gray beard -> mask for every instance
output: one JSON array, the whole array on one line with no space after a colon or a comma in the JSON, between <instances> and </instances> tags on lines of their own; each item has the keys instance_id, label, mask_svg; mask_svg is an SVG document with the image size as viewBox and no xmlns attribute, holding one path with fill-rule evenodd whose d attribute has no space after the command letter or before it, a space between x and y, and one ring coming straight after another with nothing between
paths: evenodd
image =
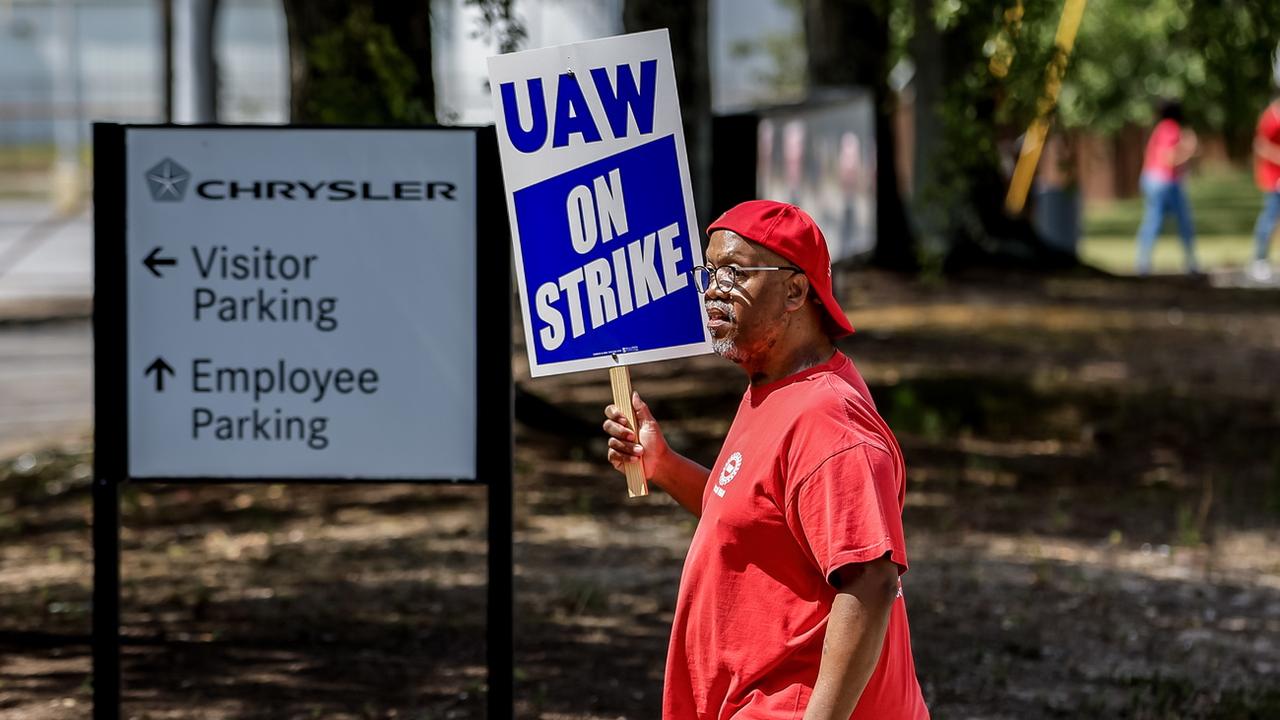
<instances>
[{"instance_id":1,"label":"gray beard","mask_svg":"<svg viewBox=\"0 0 1280 720\"><path fill-rule=\"evenodd\" d=\"M712 344L713 350L722 357L732 362L739 362L742 357L741 352L731 337L721 339L713 339Z\"/></svg>"}]
</instances>

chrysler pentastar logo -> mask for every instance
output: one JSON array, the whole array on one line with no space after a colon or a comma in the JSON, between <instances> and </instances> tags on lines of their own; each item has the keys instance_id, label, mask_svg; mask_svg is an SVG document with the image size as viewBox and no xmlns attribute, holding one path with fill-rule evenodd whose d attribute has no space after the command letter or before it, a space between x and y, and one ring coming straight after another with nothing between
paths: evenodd
<instances>
[{"instance_id":1,"label":"chrysler pentastar logo","mask_svg":"<svg viewBox=\"0 0 1280 720\"><path fill-rule=\"evenodd\" d=\"M157 201L180 201L184 197L190 174L187 170L170 158L166 158L146 172L146 177L153 199Z\"/></svg>"}]
</instances>

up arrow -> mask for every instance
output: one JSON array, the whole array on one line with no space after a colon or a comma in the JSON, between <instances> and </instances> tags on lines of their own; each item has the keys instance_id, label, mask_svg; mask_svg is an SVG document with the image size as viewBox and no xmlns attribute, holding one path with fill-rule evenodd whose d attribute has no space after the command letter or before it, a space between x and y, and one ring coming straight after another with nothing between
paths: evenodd
<instances>
[{"instance_id":1,"label":"up arrow","mask_svg":"<svg viewBox=\"0 0 1280 720\"><path fill-rule=\"evenodd\" d=\"M164 388L164 375L167 371L170 375L175 375L174 369L163 360L163 358L157 357L146 369L144 374L148 376L154 374L155 376L156 392L163 392Z\"/></svg>"},{"instance_id":2,"label":"up arrow","mask_svg":"<svg viewBox=\"0 0 1280 720\"><path fill-rule=\"evenodd\" d=\"M153 275L157 277L162 277L162 274L157 270L157 266L174 266L178 262L173 258L163 258L158 256L162 248L157 246L147 255L143 262Z\"/></svg>"}]
</instances>

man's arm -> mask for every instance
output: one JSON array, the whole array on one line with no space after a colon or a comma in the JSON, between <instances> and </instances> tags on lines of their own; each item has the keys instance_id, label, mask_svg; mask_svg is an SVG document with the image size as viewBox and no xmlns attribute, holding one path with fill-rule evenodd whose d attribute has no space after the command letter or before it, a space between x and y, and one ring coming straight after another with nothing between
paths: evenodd
<instances>
[{"instance_id":1,"label":"man's arm","mask_svg":"<svg viewBox=\"0 0 1280 720\"><path fill-rule=\"evenodd\" d=\"M701 516L703 494L710 473L709 469L684 456L671 451L661 470L655 473L651 479L678 502L683 507L697 517ZM646 467L649 461L646 456Z\"/></svg>"},{"instance_id":2,"label":"man's arm","mask_svg":"<svg viewBox=\"0 0 1280 720\"><path fill-rule=\"evenodd\" d=\"M1182 129L1179 141L1172 151L1171 164L1175 166L1182 166L1189 162L1194 157L1198 150L1198 139L1194 131L1187 129Z\"/></svg>"},{"instance_id":3,"label":"man's arm","mask_svg":"<svg viewBox=\"0 0 1280 720\"><path fill-rule=\"evenodd\" d=\"M633 392L632 403L640 429L638 438L624 414L614 405L606 406L603 428L610 435L608 459L619 472L623 472L625 464L643 461L646 479L655 483L675 499L679 504L697 517L701 514L702 498L710 470L672 450L667 444L655 418L637 393Z\"/></svg>"},{"instance_id":4,"label":"man's arm","mask_svg":"<svg viewBox=\"0 0 1280 720\"><path fill-rule=\"evenodd\" d=\"M1256 137L1253 146L1254 153L1262 159L1275 164L1280 164L1280 144L1274 143L1263 137Z\"/></svg>"},{"instance_id":5,"label":"man's arm","mask_svg":"<svg viewBox=\"0 0 1280 720\"><path fill-rule=\"evenodd\" d=\"M838 573L841 586L834 600L827 627L817 681L803 720L848 720L873 672L880 657L892 607L898 592L898 566L886 556L867 563L845 566Z\"/></svg>"}]
</instances>

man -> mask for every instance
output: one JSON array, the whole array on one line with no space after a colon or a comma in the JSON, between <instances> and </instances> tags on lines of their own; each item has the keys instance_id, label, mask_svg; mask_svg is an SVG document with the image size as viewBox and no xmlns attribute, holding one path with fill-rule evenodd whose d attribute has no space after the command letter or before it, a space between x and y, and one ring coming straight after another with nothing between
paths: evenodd
<instances>
[{"instance_id":1,"label":"man","mask_svg":"<svg viewBox=\"0 0 1280 720\"><path fill-rule=\"evenodd\" d=\"M1271 101L1261 116L1257 126L1253 147L1255 158L1255 180L1264 197L1263 207L1257 219L1255 227L1255 248L1254 259L1249 269L1250 276L1257 282L1269 282L1273 275L1268 259L1272 236L1280 216L1280 94ZM1280 67L1277 80L1280 84Z\"/></svg>"},{"instance_id":2,"label":"man","mask_svg":"<svg viewBox=\"0 0 1280 720\"><path fill-rule=\"evenodd\" d=\"M682 574L666 669L663 717L669 720L849 719L916 720L929 718L915 674L899 577L908 567L901 518L905 472L896 439L875 411L868 389L851 362L832 342L853 330L832 294L829 257L824 237L812 219L798 207L770 201L750 201L728 211L709 227L708 265L693 272L705 299L715 351L744 370L750 382L713 472L672 451L639 394L632 395L639 428L636 434L615 405L606 409L610 461L617 469L642 460L646 476L700 519Z\"/></svg>"},{"instance_id":3,"label":"man","mask_svg":"<svg viewBox=\"0 0 1280 720\"><path fill-rule=\"evenodd\" d=\"M1137 271L1139 275L1147 275L1151 273L1154 247L1165 217L1171 212L1175 217L1184 251L1187 274L1194 275L1199 273L1195 250L1195 232L1190 207L1183 185L1187 167L1198 151L1198 140L1193 130L1183 127L1183 113L1181 103L1175 99L1161 102L1159 109L1160 120L1153 129L1146 146L1140 184L1145 200L1144 216L1137 234Z\"/></svg>"}]
</instances>

